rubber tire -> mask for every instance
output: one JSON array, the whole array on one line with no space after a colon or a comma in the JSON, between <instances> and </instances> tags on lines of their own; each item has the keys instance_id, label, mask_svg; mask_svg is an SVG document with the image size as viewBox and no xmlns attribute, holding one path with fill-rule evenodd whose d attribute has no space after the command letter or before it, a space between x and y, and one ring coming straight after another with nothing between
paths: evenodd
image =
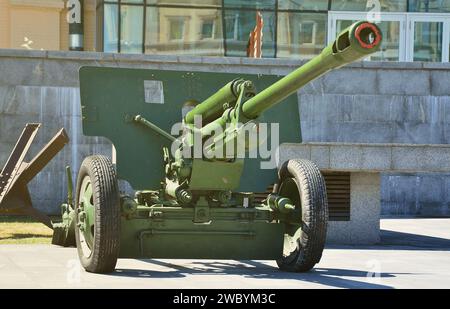
<instances>
[{"instance_id":1,"label":"rubber tire","mask_svg":"<svg viewBox=\"0 0 450 309\"><path fill-rule=\"evenodd\" d=\"M78 215L75 216L76 223L75 232L77 248L78 254L82 265L86 271L96 273L109 273L114 271L118 259L120 244L120 201L118 184L114 167L108 157L99 155L86 157L81 165L77 179L76 202L76 214L78 214L79 200L79 192L85 175L90 177L93 192L94 208L94 231L93 246L90 257L85 257L81 248L78 224Z\"/></svg>"},{"instance_id":2,"label":"rubber tire","mask_svg":"<svg viewBox=\"0 0 450 309\"><path fill-rule=\"evenodd\" d=\"M325 181L320 171L314 163L308 160L300 159L294 159L284 163L279 172L279 182L274 190L278 190L282 182L287 178L294 178L300 196L301 206L296 204L296 207L301 207L302 221L301 231L297 241L297 248L294 252L294 258L289 259L284 256L276 261L281 270L292 272L305 272L310 270L320 261L325 244L328 221L328 204Z\"/></svg>"}]
</instances>

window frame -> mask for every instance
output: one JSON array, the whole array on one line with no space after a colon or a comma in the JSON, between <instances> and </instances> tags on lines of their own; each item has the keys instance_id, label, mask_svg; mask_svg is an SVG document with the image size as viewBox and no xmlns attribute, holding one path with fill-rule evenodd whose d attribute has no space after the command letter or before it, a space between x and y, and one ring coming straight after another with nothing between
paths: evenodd
<instances>
[{"instance_id":1,"label":"window frame","mask_svg":"<svg viewBox=\"0 0 450 309\"><path fill-rule=\"evenodd\" d=\"M443 22L442 39L442 49L441 62L449 62L450 27L450 13L427 13L418 12L414 13L407 13L407 31L409 39L407 42L408 43L406 57L407 62L414 62L414 47L415 25L416 22Z\"/></svg>"},{"instance_id":2,"label":"window frame","mask_svg":"<svg viewBox=\"0 0 450 309\"><path fill-rule=\"evenodd\" d=\"M204 41L207 40L214 40L216 36L216 26L217 28L216 22L216 18L214 17L203 17L205 18L201 18L201 22L199 31L201 38L200 40ZM212 23L211 34L211 36L209 37L204 37L204 35L203 28L206 23Z\"/></svg>"},{"instance_id":3,"label":"window frame","mask_svg":"<svg viewBox=\"0 0 450 309\"><path fill-rule=\"evenodd\" d=\"M328 10L279 9L279 0L276 0L273 8L265 8L259 9L234 6L225 6L225 0L222 0L216 5L176 4L159 4L155 3L151 4L149 0L143 0L142 3L131 3L123 2L123 0L111 1L97 1L97 9L102 6L101 26L102 32L99 36L101 37L100 47L103 52L104 48L105 28L104 12L105 14L104 4L117 6L117 18L118 22L117 45L116 49L118 53L122 53L121 42L121 11L123 5L130 6L139 6L143 8L142 54L145 54L146 46L147 9L150 7L163 8L215 9L221 15L222 21L222 26L223 56L227 56L230 52L227 47L226 20L225 16L227 11L231 10L240 11L250 11L273 12L275 17L274 32L274 57L278 59L278 22L279 14L287 12L298 13L310 13L327 14L328 19L328 23L326 27L327 33L326 35L328 44L335 39L337 20L363 19L367 19L367 11L331 11L332 0L328 0ZM430 22L443 22L442 53L442 57L441 62L450 62L450 13L409 12L409 6L407 2L405 12L382 12L380 13L384 21L396 21L400 23L399 46L399 56L398 61L413 61L414 47L414 40L415 22L427 21ZM213 39L215 35L216 22L213 25ZM207 40L211 38L202 38L202 40Z\"/></svg>"},{"instance_id":4,"label":"window frame","mask_svg":"<svg viewBox=\"0 0 450 309\"><path fill-rule=\"evenodd\" d=\"M316 21L312 20L305 20L300 22L299 23L299 32L302 33L304 25L309 24L311 24L312 25L311 42L303 42L302 45L307 46L315 45L317 40L316 39L316 32L318 23Z\"/></svg>"},{"instance_id":5,"label":"window frame","mask_svg":"<svg viewBox=\"0 0 450 309\"><path fill-rule=\"evenodd\" d=\"M179 42L183 41L185 37L188 30L189 25L187 24L188 18L184 16L177 16L174 15L170 16L166 16L167 22L169 26L168 28L167 39L168 42ZM172 30L173 22L177 22L181 23L182 29L180 38L173 38L171 37L172 33Z\"/></svg>"}]
</instances>

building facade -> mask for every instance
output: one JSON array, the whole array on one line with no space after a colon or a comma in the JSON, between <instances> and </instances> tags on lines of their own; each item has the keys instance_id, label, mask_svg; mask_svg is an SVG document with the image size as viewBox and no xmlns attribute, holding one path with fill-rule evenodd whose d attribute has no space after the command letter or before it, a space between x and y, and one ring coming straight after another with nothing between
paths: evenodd
<instances>
[{"instance_id":1,"label":"building facade","mask_svg":"<svg viewBox=\"0 0 450 309\"><path fill-rule=\"evenodd\" d=\"M383 49L366 60L389 61L409 61L448 62L450 57L450 0L259 0L255 1L225 0L77 0L83 3L84 50L121 53L220 56L246 56L249 33L255 28L257 11L263 15L263 33L262 56L266 58L285 58L308 59L316 55L343 29L354 21L364 19L375 20L382 29L384 36ZM68 0L0 0L0 48L7 48L55 50L69 50L69 26L66 19Z\"/></svg>"},{"instance_id":2,"label":"building facade","mask_svg":"<svg viewBox=\"0 0 450 309\"><path fill-rule=\"evenodd\" d=\"M290 58L308 59L316 55L342 30L356 20L371 19L379 23L384 35L384 41L381 51L370 57L370 60L387 61L415 61L448 62L450 51L450 0L328 0L260 0L256 1L222 0L107 0L97 2L97 19L101 33L98 37L98 49L107 52L217 56L245 56L248 36L255 26L256 13L261 12L264 20L263 35L263 57Z\"/></svg>"},{"instance_id":3,"label":"building facade","mask_svg":"<svg viewBox=\"0 0 450 309\"><path fill-rule=\"evenodd\" d=\"M42 50L60 50L64 51L69 49L69 25L67 21L67 0L0 0L0 48L15 49ZM96 50L95 42L96 30L96 0L84 0L84 42L85 50L92 51Z\"/></svg>"},{"instance_id":4,"label":"building facade","mask_svg":"<svg viewBox=\"0 0 450 309\"><path fill-rule=\"evenodd\" d=\"M303 141L308 142L368 143L450 144L450 91L448 87L450 78L449 48L450 34L450 0L266 0L254 1L220 0L112 0L105 1L84 0L83 20L84 51L103 51L108 53L43 53L38 50L69 50L70 33L67 18L69 0L0 0L0 49L22 49L39 51L18 53L14 50L0 50L0 67L9 74L0 74L0 142L4 146L0 152L0 167L16 139L10 132L20 132L25 122L53 123L65 127L74 134L71 152L63 157L77 171L78 158L98 151L103 146L96 140L90 144L81 140L79 124L78 76L76 68L81 65L95 65L116 66L118 61L124 66L171 69L180 68L209 71L224 70L231 73L250 72L257 74L286 74L299 65L298 59L307 59L316 55L342 29L355 20L371 18L378 19L384 35L383 49L368 60L388 61L392 63L357 63L335 73L299 92ZM450 212L450 174L383 174L381 178L381 210L384 215L448 216ZM253 30L257 12L263 14L263 58L291 58L296 60L291 61L238 59L218 59L198 57L175 57L179 55L245 57L249 33ZM65 122L53 115L60 112L72 119ZM42 195L44 199L56 198L61 201L62 191L59 196ZM380 14L374 13L373 4L380 4ZM34 66L29 66L30 59L39 57ZM48 112L49 120L42 120L42 112ZM147 54L147 57L124 55L119 54ZM67 87L59 94L54 88ZM190 66L181 61L194 61ZM45 72L42 79L42 61ZM359 81L354 83L346 83L341 81ZM46 94L55 96L47 100Z\"/></svg>"}]
</instances>

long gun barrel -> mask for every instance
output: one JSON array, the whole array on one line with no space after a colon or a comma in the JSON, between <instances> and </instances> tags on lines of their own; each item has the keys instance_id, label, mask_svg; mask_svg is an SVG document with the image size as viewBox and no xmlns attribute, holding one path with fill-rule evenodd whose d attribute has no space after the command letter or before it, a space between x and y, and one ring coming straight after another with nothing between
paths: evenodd
<instances>
[{"instance_id":1,"label":"long gun barrel","mask_svg":"<svg viewBox=\"0 0 450 309\"><path fill-rule=\"evenodd\" d=\"M295 92L309 82L331 70L365 57L370 54L378 50L381 43L381 31L375 24L363 21L353 24L338 35L337 39L326 47L320 54L299 68L245 102L242 107L242 111L247 118L253 119L257 117L266 109L278 103Z\"/></svg>"},{"instance_id":2,"label":"long gun barrel","mask_svg":"<svg viewBox=\"0 0 450 309\"><path fill-rule=\"evenodd\" d=\"M379 49L381 43L382 37L380 29L374 24L366 21L361 21L353 24L338 35L337 39L328 45L319 55L312 59L302 66L251 98L243 104L242 111L245 117L249 119L257 118L263 111L276 104L295 92L306 84L331 70L365 57ZM242 85L243 80L238 79L231 82L226 85L216 93L198 105L186 115L185 122L192 124L195 116L201 115L203 124L208 123L220 117L224 110L224 106L233 107L239 95L239 90Z\"/></svg>"}]
</instances>

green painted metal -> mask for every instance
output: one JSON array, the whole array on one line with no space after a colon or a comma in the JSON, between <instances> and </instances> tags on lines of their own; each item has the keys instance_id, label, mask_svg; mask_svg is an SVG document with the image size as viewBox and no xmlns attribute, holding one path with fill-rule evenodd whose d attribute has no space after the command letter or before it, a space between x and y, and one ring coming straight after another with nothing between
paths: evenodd
<instances>
[{"instance_id":1,"label":"green painted metal","mask_svg":"<svg viewBox=\"0 0 450 309\"><path fill-rule=\"evenodd\" d=\"M199 258L222 259L278 259L282 252L284 237L284 225L277 223L267 223L270 214L269 210L227 208L210 208L211 224L193 224L194 208L161 207L152 209L153 214L146 217L147 211L143 213L141 218L123 219L121 223L121 246L120 257L125 258L137 257L146 258ZM244 219L249 217L254 219Z\"/></svg>"},{"instance_id":2,"label":"green painted metal","mask_svg":"<svg viewBox=\"0 0 450 309\"><path fill-rule=\"evenodd\" d=\"M74 204L73 203L73 187L72 174L70 166L66 166L66 171L67 187L68 191L67 196L67 203L70 205Z\"/></svg>"},{"instance_id":3,"label":"green painted metal","mask_svg":"<svg viewBox=\"0 0 450 309\"><path fill-rule=\"evenodd\" d=\"M54 231L52 237L52 244L66 246L73 246L75 243L75 216L73 196L73 186L72 175L70 166L66 166L67 190L67 201L60 206L62 221L60 222L52 222L52 226Z\"/></svg>"},{"instance_id":4,"label":"green painted metal","mask_svg":"<svg viewBox=\"0 0 450 309\"><path fill-rule=\"evenodd\" d=\"M160 128L158 126L147 120L143 117L139 115L138 115L134 117L133 116L133 120L138 123L139 123L152 130L158 134L166 138L168 141L173 142L177 139Z\"/></svg>"},{"instance_id":5,"label":"green painted metal","mask_svg":"<svg viewBox=\"0 0 450 309\"><path fill-rule=\"evenodd\" d=\"M240 179L244 166L244 160L237 160L234 165L227 162L215 161L207 161L199 159L194 159L189 186L191 190L236 190L240 184ZM206 178L205 175L209 175Z\"/></svg>"},{"instance_id":6,"label":"green painted metal","mask_svg":"<svg viewBox=\"0 0 450 309\"><path fill-rule=\"evenodd\" d=\"M78 218L78 227L80 230L85 242L90 250L93 246L94 233L95 211L94 200L92 183L88 175L83 180L81 185L80 192L80 201L79 210L77 214Z\"/></svg>"},{"instance_id":7,"label":"green painted metal","mask_svg":"<svg viewBox=\"0 0 450 309\"><path fill-rule=\"evenodd\" d=\"M128 181L137 192L135 199L122 195L120 205L122 212L120 257L165 258L276 259L282 256L286 234L296 245L296 233L301 223L298 188L293 179L284 180L278 195L272 194L263 202L255 202L254 192L264 192L268 186L276 182L277 174L274 170L260 168L261 159L240 159L235 151L225 158L219 156L195 158L184 156L184 151L199 145L207 147L207 154L235 145L239 136L246 136L242 124L279 123L279 142L301 142L299 117L296 91L310 81L331 70L375 52L380 45L381 33L376 25L365 22L358 22L346 29L318 56L285 77L241 74L237 80L235 74L219 73L85 67L80 69L80 83L84 134L90 136L104 136L112 142L116 149L118 177ZM86 246L93 246L94 206L92 202L92 187L86 178L82 183L80 212L76 215ZM186 133L174 153L169 151L176 135L181 134L181 129ZM225 128L226 130L208 142L214 128ZM149 85L160 85L162 83L162 93L153 93L161 87L149 89ZM183 116L182 111L184 107L194 108ZM202 125L196 124L196 116L202 116ZM172 126L179 123L176 133ZM196 141L195 134L200 134L200 139ZM246 142L247 150L252 147Z\"/></svg>"},{"instance_id":8,"label":"green painted metal","mask_svg":"<svg viewBox=\"0 0 450 309\"><path fill-rule=\"evenodd\" d=\"M295 205L288 197L282 196L272 193L267 196L266 201L267 204L270 208L283 214L291 215L295 210Z\"/></svg>"},{"instance_id":9,"label":"green painted metal","mask_svg":"<svg viewBox=\"0 0 450 309\"><path fill-rule=\"evenodd\" d=\"M181 110L184 103L190 100L205 101L215 91L236 78L236 73L218 73L132 69L97 67L81 67L80 72L80 92L82 108L82 124L84 136L102 136L108 138L116 147L117 169L119 178L127 180L135 190L156 189L160 187L160 182L164 177L163 147L170 147L170 142L164 137L133 121L133 116L140 115L166 132L171 132L172 125L181 121ZM277 106L269 113L261 115L260 121L270 123L274 122L279 123L280 143L301 142L300 125L297 96L293 95L285 99L285 103ZM261 159L246 159L238 191L264 191L266 187L276 181L276 174L271 170L260 170ZM145 103L144 80L163 82L164 104ZM279 80L280 76L270 75L239 74L242 79L251 80L257 89L264 89Z\"/></svg>"},{"instance_id":10,"label":"green painted metal","mask_svg":"<svg viewBox=\"0 0 450 309\"><path fill-rule=\"evenodd\" d=\"M72 205L64 203L60 205L61 213L61 218L62 218L61 222L52 222L53 233L52 238L52 244L56 245L67 246L71 246L75 245L75 213L73 209Z\"/></svg>"},{"instance_id":11,"label":"green painted metal","mask_svg":"<svg viewBox=\"0 0 450 309\"><path fill-rule=\"evenodd\" d=\"M238 79L230 82L223 87L188 113L185 118L185 122L192 124L194 123L194 117L197 115L203 115L203 123L207 123L212 120L214 120L222 115L223 111L223 104L229 104L230 108L236 100L239 94L239 85L242 80Z\"/></svg>"}]
</instances>

